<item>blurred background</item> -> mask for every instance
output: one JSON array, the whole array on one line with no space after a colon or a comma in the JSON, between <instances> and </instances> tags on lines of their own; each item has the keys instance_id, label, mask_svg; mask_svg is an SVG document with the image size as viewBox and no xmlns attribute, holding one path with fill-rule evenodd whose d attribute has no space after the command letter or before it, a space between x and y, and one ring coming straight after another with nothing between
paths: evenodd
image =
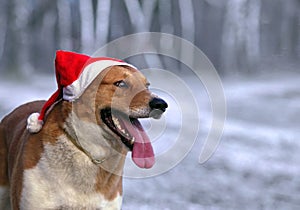
<instances>
[{"instance_id":1,"label":"blurred background","mask_svg":"<svg viewBox=\"0 0 300 210\"><path fill-rule=\"evenodd\" d=\"M228 0L224 1L216 0L120 0L46 0L42 1L34 0L27 1L17 0L0 0L0 59L1 73L26 73L23 71L52 72L52 59L56 49L72 50L87 53L91 53L110 41L126 35L138 32L162 32L174 34L192 42L204 52L222 74L229 74L235 72L256 72L261 64L298 62L300 54L300 9L299 0Z\"/></svg>"},{"instance_id":2,"label":"blurred background","mask_svg":"<svg viewBox=\"0 0 300 210\"><path fill-rule=\"evenodd\" d=\"M205 89L197 84L190 84L194 91L200 107L200 131L195 145L186 158L170 171L160 176L138 180L125 178L124 189L124 210L139 209L283 209L300 209L300 144L299 140L300 106L300 0L42 0L0 0L0 114L1 118L15 107L27 101L49 97L55 89L53 59L57 49L71 50L88 54L92 54L108 42L129 34L140 32L160 32L174 34L191 42L202 50L212 62L222 79L227 103L227 119L221 143L213 157L203 165L198 164L198 157L201 147L209 129L209 118L211 112ZM160 67L175 72L184 72L186 68L169 59L160 57ZM140 61L145 58L139 57L134 64L139 67L145 65Z\"/></svg>"}]
</instances>

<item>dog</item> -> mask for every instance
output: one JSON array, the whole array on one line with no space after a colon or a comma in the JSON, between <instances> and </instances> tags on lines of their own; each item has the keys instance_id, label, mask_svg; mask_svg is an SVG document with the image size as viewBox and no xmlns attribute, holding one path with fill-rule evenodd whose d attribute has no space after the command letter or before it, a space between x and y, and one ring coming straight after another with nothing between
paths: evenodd
<instances>
[{"instance_id":1,"label":"dog","mask_svg":"<svg viewBox=\"0 0 300 210\"><path fill-rule=\"evenodd\" d=\"M143 74L131 65L117 63L95 74L96 76L76 99L67 100L66 86L63 92L61 86L54 97L56 102L50 105L45 101L35 101L22 105L3 118L0 124L0 209L26 209L31 210L54 209L121 209L122 197L122 175L126 154L131 150L133 162L140 168L151 168L155 161L151 143L138 118L146 118L150 117L159 118L169 105L163 100L149 91L149 83ZM42 110L44 106L48 106L40 129L31 131L29 127L31 114ZM61 56L75 56L70 52L59 52ZM67 58L66 69L70 62L77 63L76 58L74 62Z\"/></svg>"}]
</instances>

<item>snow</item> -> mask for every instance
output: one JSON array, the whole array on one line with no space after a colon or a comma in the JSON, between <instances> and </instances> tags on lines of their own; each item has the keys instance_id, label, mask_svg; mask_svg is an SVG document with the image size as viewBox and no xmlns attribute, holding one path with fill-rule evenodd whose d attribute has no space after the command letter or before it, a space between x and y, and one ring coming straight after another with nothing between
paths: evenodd
<instances>
[{"instance_id":1,"label":"snow","mask_svg":"<svg viewBox=\"0 0 300 210\"><path fill-rule=\"evenodd\" d=\"M177 153L181 148L187 150L177 161L169 163L169 167L163 172L150 175L146 178L135 178L131 175L135 172L140 173L136 177L148 173L136 168L131 168L129 158L125 168L123 210L130 210L135 209L146 210L151 209L168 210L235 209L251 210L256 209L300 209L300 143L299 139L300 131L298 127L300 123L300 74L288 72L269 75L246 76L222 79L227 103L227 118L221 143L211 159L202 165L198 163L199 155L208 132L211 115L210 105L204 88L193 80L188 78L184 78L195 97L199 109L199 113L189 109L189 104L184 101L176 101L176 95L165 93L161 90L156 92L168 101L170 107L161 120L142 120L149 135L153 140L154 150L159 157L165 154L170 155L170 162L176 160ZM0 116L3 116L17 106L25 102L38 99L47 99L55 89L54 77L45 75L22 81L13 81L0 78ZM200 125L194 144L193 130L186 127L182 130L183 117L187 117L191 126L199 121ZM180 88L173 84L169 84L175 91L180 92ZM164 83L172 82L163 78L158 78ZM169 152L176 147L175 153ZM182 132L184 137L179 137ZM168 162L163 163L168 167Z\"/></svg>"}]
</instances>

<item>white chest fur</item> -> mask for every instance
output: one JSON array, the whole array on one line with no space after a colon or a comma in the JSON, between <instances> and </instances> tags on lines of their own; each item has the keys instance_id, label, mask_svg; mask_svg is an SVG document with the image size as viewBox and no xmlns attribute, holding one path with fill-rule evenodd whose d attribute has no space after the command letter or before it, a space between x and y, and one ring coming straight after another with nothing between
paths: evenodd
<instances>
[{"instance_id":1,"label":"white chest fur","mask_svg":"<svg viewBox=\"0 0 300 210\"><path fill-rule=\"evenodd\" d=\"M118 196L114 201L108 201L99 193L95 189L96 179L99 167L93 164L87 156L80 151L68 140L66 136L60 136L56 144L49 144L45 145L44 151L38 164L33 169L25 170L23 180L23 187L21 197L21 209L26 209L30 210L37 209L92 209L115 210L120 209L122 197Z\"/></svg>"}]
</instances>

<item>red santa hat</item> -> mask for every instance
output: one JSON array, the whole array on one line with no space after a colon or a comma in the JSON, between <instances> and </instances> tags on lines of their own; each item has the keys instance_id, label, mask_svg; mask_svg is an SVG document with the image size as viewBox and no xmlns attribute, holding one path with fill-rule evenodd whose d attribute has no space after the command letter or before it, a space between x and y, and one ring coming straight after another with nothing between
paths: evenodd
<instances>
[{"instance_id":1,"label":"red santa hat","mask_svg":"<svg viewBox=\"0 0 300 210\"><path fill-rule=\"evenodd\" d=\"M122 65L129 66L133 68L137 68L132 65L120 60L112 58L102 57L90 57L86 55L65 51L56 51L55 67L56 77L58 88L56 91L46 102L39 113L33 113L28 117L27 122L27 130L31 133L35 133L39 132L42 128L47 111L50 111L55 104L62 99L68 101L73 101L77 99L82 95L85 90L102 71L107 68L113 66Z\"/></svg>"}]
</instances>

